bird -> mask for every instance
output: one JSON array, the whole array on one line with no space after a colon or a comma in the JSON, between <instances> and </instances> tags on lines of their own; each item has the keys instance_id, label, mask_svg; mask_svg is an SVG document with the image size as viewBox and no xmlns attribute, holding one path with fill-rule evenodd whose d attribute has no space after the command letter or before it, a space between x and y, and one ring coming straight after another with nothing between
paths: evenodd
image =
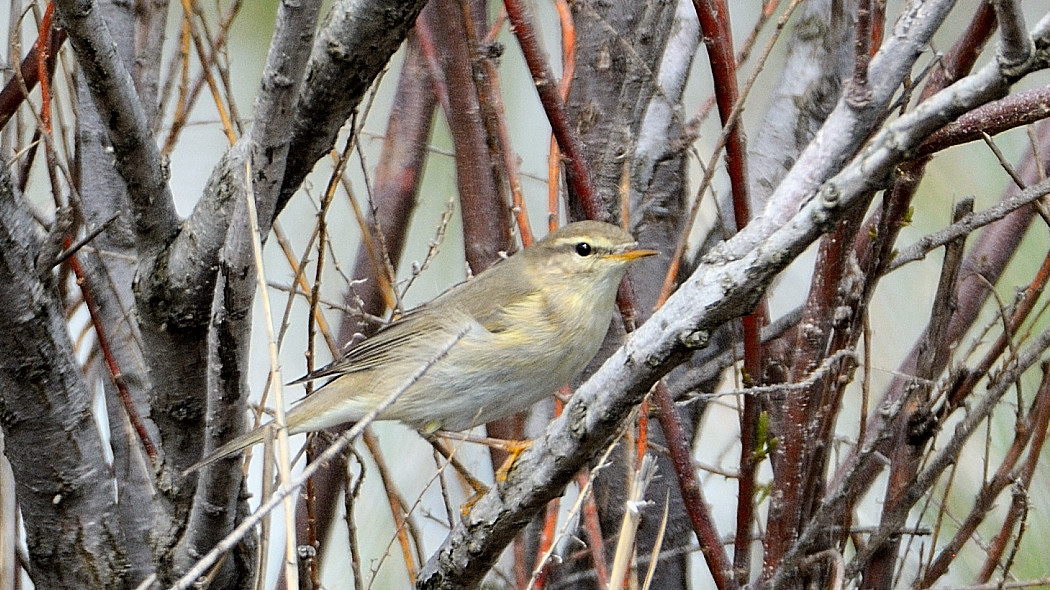
<instances>
[{"instance_id":1,"label":"bird","mask_svg":"<svg viewBox=\"0 0 1050 590\"><path fill-rule=\"evenodd\" d=\"M289 434L313 432L361 420L397 389L404 389L396 400L378 415L377 419L401 421L424 434L445 431L463 431L525 409L574 379L596 355L614 315L617 290L630 265L639 259L658 254L656 250L640 248L631 235L616 225L595 221L580 221L558 228L543 238L394 320L330 364L295 381L330 380L286 411L286 425ZM187 470L187 474L263 441L268 423L225 443Z\"/></svg>"}]
</instances>

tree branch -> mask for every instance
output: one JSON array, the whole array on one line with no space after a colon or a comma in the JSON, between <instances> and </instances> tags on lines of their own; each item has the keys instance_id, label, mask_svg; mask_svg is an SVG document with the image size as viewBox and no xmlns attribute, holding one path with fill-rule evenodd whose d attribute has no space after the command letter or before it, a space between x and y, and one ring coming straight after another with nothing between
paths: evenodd
<instances>
[{"instance_id":1,"label":"tree branch","mask_svg":"<svg viewBox=\"0 0 1050 590\"><path fill-rule=\"evenodd\" d=\"M55 4L90 90L109 132L109 138L113 146L116 168L126 183L132 211L132 226L141 252L156 251L174 237L179 221L169 187L167 173L150 129L146 114L126 65L117 52L117 46L95 0L57 0Z\"/></svg>"},{"instance_id":2,"label":"tree branch","mask_svg":"<svg viewBox=\"0 0 1050 590\"><path fill-rule=\"evenodd\" d=\"M316 38L295 110L295 119L285 176L275 212L281 210L320 157L331 149L337 133L356 107L372 82L404 40L426 0L402 0L395 2L384 0L342 0L334 4Z\"/></svg>"},{"instance_id":3,"label":"tree branch","mask_svg":"<svg viewBox=\"0 0 1050 590\"><path fill-rule=\"evenodd\" d=\"M92 410L94 396L84 381L70 341L66 319L54 284L40 281L35 258L40 252L40 238L25 203L13 191L5 163L0 168L0 294L7 310L0 317L0 330L11 336L0 340L0 356L6 360L0 368L0 423L4 436L4 451L14 472L19 505L25 525L26 542L34 567L31 578L38 588L123 588L127 576L126 543L115 503L114 486Z\"/></svg>"}]
</instances>

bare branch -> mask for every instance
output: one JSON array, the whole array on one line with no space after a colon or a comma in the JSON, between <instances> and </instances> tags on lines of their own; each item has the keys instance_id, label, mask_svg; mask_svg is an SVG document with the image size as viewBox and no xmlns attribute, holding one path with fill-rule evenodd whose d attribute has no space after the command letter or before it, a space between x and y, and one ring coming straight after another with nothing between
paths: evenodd
<instances>
[{"instance_id":1,"label":"bare branch","mask_svg":"<svg viewBox=\"0 0 1050 590\"><path fill-rule=\"evenodd\" d=\"M1001 41L998 50L998 62L1005 72L1009 72L1017 68L1023 68L1025 63L1031 57L1033 52L1032 42L1027 30L1019 3L1015 0L993 0L992 4L995 9L1001 35Z\"/></svg>"},{"instance_id":2,"label":"bare branch","mask_svg":"<svg viewBox=\"0 0 1050 590\"><path fill-rule=\"evenodd\" d=\"M801 6L788 46L787 59L772 95L772 101L749 148L752 207L759 212L777 185L836 104L841 90L841 82L849 71L851 53L849 40L853 30L852 17L843 0L805 1Z\"/></svg>"},{"instance_id":3,"label":"bare branch","mask_svg":"<svg viewBox=\"0 0 1050 590\"><path fill-rule=\"evenodd\" d=\"M117 53L116 45L103 16L94 0L59 0L56 5L94 99L107 126L114 151L116 168L126 183L132 210L132 225L141 251L155 251L171 240L178 228L178 219L163 162L151 132L148 119L125 63Z\"/></svg>"},{"instance_id":4,"label":"bare branch","mask_svg":"<svg viewBox=\"0 0 1050 590\"><path fill-rule=\"evenodd\" d=\"M126 581L127 567L124 536L117 511L110 472L92 410L94 396L84 380L69 338L65 315L54 284L41 282L35 266L41 243L25 204L13 191L6 164L0 167L0 294L8 311L0 315L0 329L11 337L0 339L0 353L6 360L0 368L0 422L4 436L4 450L15 476L18 502L25 525L26 541L34 567L33 580L37 587L73 587L118 588Z\"/></svg>"},{"instance_id":5,"label":"bare branch","mask_svg":"<svg viewBox=\"0 0 1050 590\"><path fill-rule=\"evenodd\" d=\"M912 262L924 259L928 253L959 237L966 235L977 229L999 220L1016 210L1050 193L1050 179L1043 181L1009 197L994 206L976 213L970 213L954 223L934 233L923 237L915 243L899 252L889 266L888 271L892 271Z\"/></svg>"},{"instance_id":6,"label":"bare branch","mask_svg":"<svg viewBox=\"0 0 1050 590\"><path fill-rule=\"evenodd\" d=\"M280 211L320 157L329 151L339 130L359 103L369 86L407 35L425 2L421 0L402 0L395 2L384 0L355 1L341 0L333 6L317 36L295 109L295 121L285 176L275 210Z\"/></svg>"}]
</instances>

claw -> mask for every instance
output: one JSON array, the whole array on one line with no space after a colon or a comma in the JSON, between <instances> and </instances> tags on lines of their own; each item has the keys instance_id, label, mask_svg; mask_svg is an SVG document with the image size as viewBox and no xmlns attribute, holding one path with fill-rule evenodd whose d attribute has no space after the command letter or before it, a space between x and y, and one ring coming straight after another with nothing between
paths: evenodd
<instances>
[{"instance_id":1,"label":"claw","mask_svg":"<svg viewBox=\"0 0 1050 590\"><path fill-rule=\"evenodd\" d=\"M521 441L503 441L499 448L510 454L502 465L496 470L495 477L497 483L504 483L517 458L527 449L531 446L533 441L529 440Z\"/></svg>"}]
</instances>

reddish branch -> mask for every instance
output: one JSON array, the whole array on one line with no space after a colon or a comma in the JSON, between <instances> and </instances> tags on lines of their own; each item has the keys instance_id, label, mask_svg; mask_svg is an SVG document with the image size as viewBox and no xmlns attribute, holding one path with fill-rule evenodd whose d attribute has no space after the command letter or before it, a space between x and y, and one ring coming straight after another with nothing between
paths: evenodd
<instances>
[{"instance_id":1,"label":"reddish branch","mask_svg":"<svg viewBox=\"0 0 1050 590\"><path fill-rule=\"evenodd\" d=\"M591 559L593 564L598 588L609 588L609 573L605 558L604 542L598 514L598 507L594 495L590 494L584 501L582 515L583 526ZM587 481L590 476L587 472L582 472L576 476L580 490L586 489Z\"/></svg>"},{"instance_id":2,"label":"reddish branch","mask_svg":"<svg viewBox=\"0 0 1050 590\"><path fill-rule=\"evenodd\" d=\"M71 256L68 262L75 274L77 285L81 288L81 292L92 322L104 360L129 420L152 463L156 466L158 462L158 450L151 439L143 421L134 404L121 370L118 365L110 347L105 328L96 303L89 288L85 273L76 256ZM71 244L71 240L67 239L65 245L67 249Z\"/></svg>"},{"instance_id":3,"label":"reddish branch","mask_svg":"<svg viewBox=\"0 0 1050 590\"><path fill-rule=\"evenodd\" d=\"M500 160L488 147L498 141L486 124L483 112L490 109L483 100L487 93L475 74L473 65L478 58L469 47L477 45L477 27L471 22L464 22L471 11L462 9L459 0L440 0L429 5L419 20L419 25L428 29L436 44L440 47L441 66L449 94L446 115L454 144L457 182L463 216L464 245L467 262L476 274L500 259L500 253L511 251L508 210L501 194L499 181L494 164L499 165Z\"/></svg>"},{"instance_id":4,"label":"reddish branch","mask_svg":"<svg viewBox=\"0 0 1050 590\"><path fill-rule=\"evenodd\" d=\"M782 464L804 463L785 475L782 468L777 470L777 486L784 486L773 494L778 499L783 493L791 497L778 510L788 513L770 517L770 530L767 535L766 574L771 576L784 552L793 551L790 544L780 545L774 540L798 534L798 528L791 529L790 524L806 523L805 510L816 506L824 493L824 461L818 456L804 457L808 447L792 444L792 435L816 417L817 422L808 433L812 439L828 444L837 397L842 391L830 378L823 383L825 391L818 394L817 387L810 388L808 406L803 408L805 395L792 393L793 404L788 404L778 456L784 457ZM926 160L918 160L901 167L896 181L875 217L858 232L853 230L826 238L825 243L836 238L853 242L864 281L857 299L848 304L853 313L850 326L838 331L826 350L832 351L853 348L862 330L863 318L859 311L866 308L879 278L891 260L893 248L925 169ZM939 91L970 70L981 46L991 33L994 22L991 9L985 6L976 15L968 30L942 61L942 69L935 70L922 94L923 100ZM814 300L828 306L835 300L834 292L845 285L841 267L837 276L822 277L824 273L834 271L834 264L820 262L814 288L818 292L822 281L827 279L826 290ZM811 329L821 336L809 352L819 350L832 326L826 319L831 313L814 313L803 324L803 329ZM880 38L882 14L877 12L870 23L858 28L858 35L873 39ZM813 365L813 356L805 354L794 363L795 379ZM855 74L866 61L863 41L858 40ZM849 519L850 508L846 505L838 515L840 523ZM839 375L854 365L850 363L831 372ZM856 480L866 485L871 477L861 477ZM777 523L779 518L788 518L788 523ZM794 348L803 352L808 349L800 345ZM782 477L796 479L779 483ZM822 245L821 260L827 255ZM774 530L781 524L788 530ZM867 428L875 433L878 428ZM846 260L838 258L840 265Z\"/></svg>"},{"instance_id":5,"label":"reddish branch","mask_svg":"<svg viewBox=\"0 0 1050 590\"><path fill-rule=\"evenodd\" d=\"M653 393L653 400L659 408L657 414L667 442L678 479L684 504L699 542L700 547L717 588L721 590L735 590L739 586L733 573L732 566L722 547L722 543L703 495L702 487L694 470L690 449L669 392L663 382L658 382Z\"/></svg>"},{"instance_id":6,"label":"reddish branch","mask_svg":"<svg viewBox=\"0 0 1050 590\"><path fill-rule=\"evenodd\" d=\"M805 390L793 391L774 401L776 421L777 445L773 455L773 468L776 475L770 495L768 526L764 544L763 578L770 579L816 505L815 499L823 490L819 489L832 433L831 425L841 388L836 383L837 370L832 370L827 377L815 379ZM848 300L841 287L850 276L851 241L859 224L859 213L842 220L835 231L821 241L815 272L793 348L794 356L788 377L790 382L801 382L808 379L823 359L852 343L842 335L852 333L843 329L842 320L835 322L835 310L843 305L855 306L858 300Z\"/></svg>"},{"instance_id":7,"label":"reddish branch","mask_svg":"<svg viewBox=\"0 0 1050 590\"><path fill-rule=\"evenodd\" d=\"M747 158L745 141L739 119L733 119L733 111L739 97L734 50L728 8L722 0L694 0L693 4L697 14L704 42L708 52L719 113L723 126L731 126L726 137L726 163L731 187L736 228L741 229L749 223L751 217L746 164ZM744 401L744 410L741 419L741 451L736 541L734 545L734 565L738 584L746 582L750 568L750 536L754 513L753 499L755 494L757 426L760 415L759 401L748 395ZM763 362L760 331L766 317L765 304L760 302L755 311L743 318L744 367L746 387L762 381Z\"/></svg>"},{"instance_id":8,"label":"reddish branch","mask_svg":"<svg viewBox=\"0 0 1050 590\"><path fill-rule=\"evenodd\" d=\"M611 216L595 190L589 168L583 156L583 147L569 117L565 102L562 98L545 53L537 37L528 8L523 0L504 0L508 15L537 89L538 94L561 151L567 159L567 180L579 200L585 214L589 219L610 220Z\"/></svg>"},{"instance_id":9,"label":"reddish branch","mask_svg":"<svg viewBox=\"0 0 1050 590\"><path fill-rule=\"evenodd\" d=\"M871 91L868 85L868 67L871 55L871 35L873 0L861 0L858 2L854 54L854 69L852 77L845 87L847 103L856 108L866 106L871 98Z\"/></svg>"},{"instance_id":10,"label":"reddish branch","mask_svg":"<svg viewBox=\"0 0 1050 590\"><path fill-rule=\"evenodd\" d=\"M573 78L575 74L576 56L576 36L575 25L570 7L566 0L556 0L555 5L558 12L561 29L562 59L562 76L558 86L558 92L563 104L567 102ZM552 232L557 226L558 220L560 184L560 165L561 157L556 136L551 134L548 162L548 229Z\"/></svg>"},{"instance_id":11,"label":"reddish branch","mask_svg":"<svg viewBox=\"0 0 1050 590\"><path fill-rule=\"evenodd\" d=\"M1050 116L1050 86L1019 92L997 101L991 102L964 115L930 136L920 149L919 157L927 156L953 146L981 139L987 134L992 136L1014 128L1037 122Z\"/></svg>"},{"instance_id":12,"label":"reddish branch","mask_svg":"<svg viewBox=\"0 0 1050 590\"><path fill-rule=\"evenodd\" d=\"M992 478L982 487L974 501L974 506L962 522L952 539L941 548L937 556L926 571L918 588L929 588L945 573L964 544L970 540L978 527L985 519L1002 492L1010 485L1018 483L1027 491L1032 467L1041 453L1050 417L1050 373L1044 363L1044 373L1042 382L1032 401L1026 418L1019 417L1013 441ZM1015 520L1007 518L992 543L994 549L990 553L982 574L977 577L980 582L988 579L1002 554L1007 540L1011 537ZM1028 459L1021 470L1016 467L1027 447ZM986 564L993 564L991 569Z\"/></svg>"},{"instance_id":13,"label":"reddish branch","mask_svg":"<svg viewBox=\"0 0 1050 590\"><path fill-rule=\"evenodd\" d=\"M889 476L884 501L884 514L897 509L910 485L921 469L928 443L936 431L930 407L933 384L946 362L947 349L941 345L945 340L954 310L954 300L962 260L965 236L947 244L937 291L934 298L930 323L917 348L915 368L912 378L906 387L902 410L896 420ZM865 587L874 589L892 587L897 565L901 536L895 536L876 550L864 575ZM972 212L973 200L967 199L958 203L953 214L953 223Z\"/></svg>"},{"instance_id":14,"label":"reddish branch","mask_svg":"<svg viewBox=\"0 0 1050 590\"><path fill-rule=\"evenodd\" d=\"M40 36L21 63L18 75L11 78L0 92L0 128L4 127L16 111L18 107L26 98L26 93L32 90L42 78L45 82L54 73L56 55L66 38L65 30L51 27L53 7L50 2L41 25ZM41 69L46 70L46 75L41 75Z\"/></svg>"}]
</instances>

